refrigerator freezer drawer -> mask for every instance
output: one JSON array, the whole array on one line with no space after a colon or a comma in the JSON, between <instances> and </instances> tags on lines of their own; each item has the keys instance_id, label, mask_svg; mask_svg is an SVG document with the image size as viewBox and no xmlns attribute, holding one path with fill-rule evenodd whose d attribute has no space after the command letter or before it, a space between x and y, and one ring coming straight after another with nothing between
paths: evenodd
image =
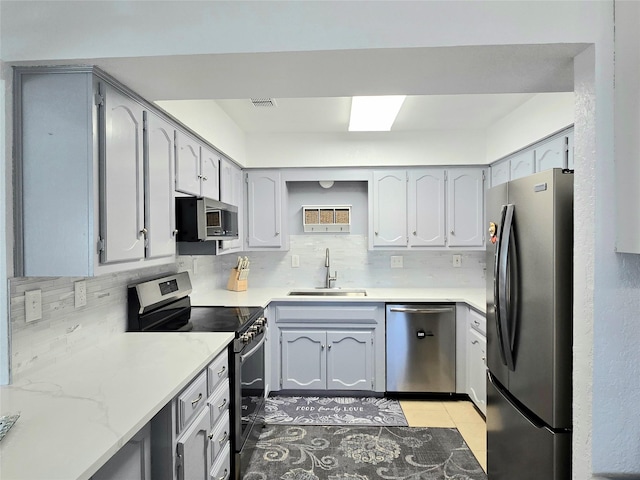
<instances>
[{"instance_id":1,"label":"refrigerator freezer drawer","mask_svg":"<svg viewBox=\"0 0 640 480\"><path fill-rule=\"evenodd\" d=\"M492 480L569 480L571 476L571 432L556 433L544 427L535 426L514 407L488 379L487 384L487 461L488 477Z\"/></svg>"},{"instance_id":2,"label":"refrigerator freezer drawer","mask_svg":"<svg viewBox=\"0 0 640 480\"><path fill-rule=\"evenodd\" d=\"M386 309L386 388L387 392L408 393L455 393L455 371L456 367L455 358L455 308L454 304L402 305L387 304Z\"/></svg>"}]
</instances>

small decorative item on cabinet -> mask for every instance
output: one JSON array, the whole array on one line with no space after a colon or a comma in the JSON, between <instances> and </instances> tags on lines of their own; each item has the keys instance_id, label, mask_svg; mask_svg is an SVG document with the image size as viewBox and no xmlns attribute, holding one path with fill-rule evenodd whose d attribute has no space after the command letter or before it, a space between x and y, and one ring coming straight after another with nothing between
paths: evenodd
<instances>
[{"instance_id":1,"label":"small decorative item on cabinet","mask_svg":"<svg viewBox=\"0 0 640 480\"><path fill-rule=\"evenodd\" d=\"M305 233L314 232L328 232L337 233L350 231L351 205L329 206L306 206L302 205L303 215L303 225Z\"/></svg>"}]
</instances>

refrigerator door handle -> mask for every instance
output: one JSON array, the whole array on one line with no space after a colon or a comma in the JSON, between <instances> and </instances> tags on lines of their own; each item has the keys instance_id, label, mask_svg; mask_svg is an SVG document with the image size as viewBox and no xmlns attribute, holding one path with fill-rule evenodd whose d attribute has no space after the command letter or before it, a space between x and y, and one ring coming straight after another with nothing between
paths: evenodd
<instances>
[{"instance_id":1,"label":"refrigerator door handle","mask_svg":"<svg viewBox=\"0 0 640 480\"><path fill-rule=\"evenodd\" d=\"M500 344L503 355L504 362L510 371L515 371L513 349L515 337L514 323L511 318L513 311L512 301L515 297L511 295L517 290L514 281L515 272L509 262L514 260L515 248L513 222L513 218L515 206L511 203L503 207L503 219L502 224L499 250L498 279L498 311ZM510 254L510 249L514 252Z\"/></svg>"},{"instance_id":2,"label":"refrigerator door handle","mask_svg":"<svg viewBox=\"0 0 640 480\"><path fill-rule=\"evenodd\" d=\"M494 316L497 335L497 338L501 360L503 365L507 365L503 344L502 323L500 317L500 307L501 303L499 281L500 262L502 246L502 235L504 227L504 221L506 208L503 204L500 215L500 220L498 227L497 237L498 241L495 249L494 260L493 283Z\"/></svg>"}]
</instances>

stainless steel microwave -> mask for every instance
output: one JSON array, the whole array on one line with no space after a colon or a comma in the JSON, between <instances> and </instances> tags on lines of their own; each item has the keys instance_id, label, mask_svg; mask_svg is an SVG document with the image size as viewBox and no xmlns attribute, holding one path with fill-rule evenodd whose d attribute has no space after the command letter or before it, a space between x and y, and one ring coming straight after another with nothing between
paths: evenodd
<instances>
[{"instance_id":1,"label":"stainless steel microwave","mask_svg":"<svg viewBox=\"0 0 640 480\"><path fill-rule=\"evenodd\" d=\"M238 216L237 207L213 199L201 197L176 197L176 215L177 241L186 242L191 242L215 240L238 238Z\"/></svg>"}]
</instances>

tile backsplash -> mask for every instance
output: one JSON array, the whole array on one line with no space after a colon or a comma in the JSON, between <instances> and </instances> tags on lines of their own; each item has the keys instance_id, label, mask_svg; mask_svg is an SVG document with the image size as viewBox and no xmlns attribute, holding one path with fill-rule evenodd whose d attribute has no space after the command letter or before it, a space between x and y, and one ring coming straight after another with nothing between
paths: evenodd
<instances>
[{"instance_id":1,"label":"tile backsplash","mask_svg":"<svg viewBox=\"0 0 640 480\"><path fill-rule=\"evenodd\" d=\"M220 256L179 256L174 264L89 278L10 278L11 362L12 375L14 379L34 368L57 361L73 351L90 347L101 341L126 330L126 285L167 273L189 270L195 290L226 288L229 271L236 264L237 256L232 254ZM480 288L484 286L485 264L483 251L367 251L367 235L319 235L290 235L290 251L244 252L251 260L249 288L280 286L301 288L324 286L325 271L325 248L330 248L331 273L338 272L337 287L465 287ZM25 322L24 291L42 290L42 319L29 323ZM85 279L87 287L87 306L74 308L74 282ZM403 256L403 269L390 269L391 255ZM462 265L459 269L452 266L452 256L455 252L462 255ZM299 257L299 267L291 268L291 258L294 254Z\"/></svg>"}]
</instances>

